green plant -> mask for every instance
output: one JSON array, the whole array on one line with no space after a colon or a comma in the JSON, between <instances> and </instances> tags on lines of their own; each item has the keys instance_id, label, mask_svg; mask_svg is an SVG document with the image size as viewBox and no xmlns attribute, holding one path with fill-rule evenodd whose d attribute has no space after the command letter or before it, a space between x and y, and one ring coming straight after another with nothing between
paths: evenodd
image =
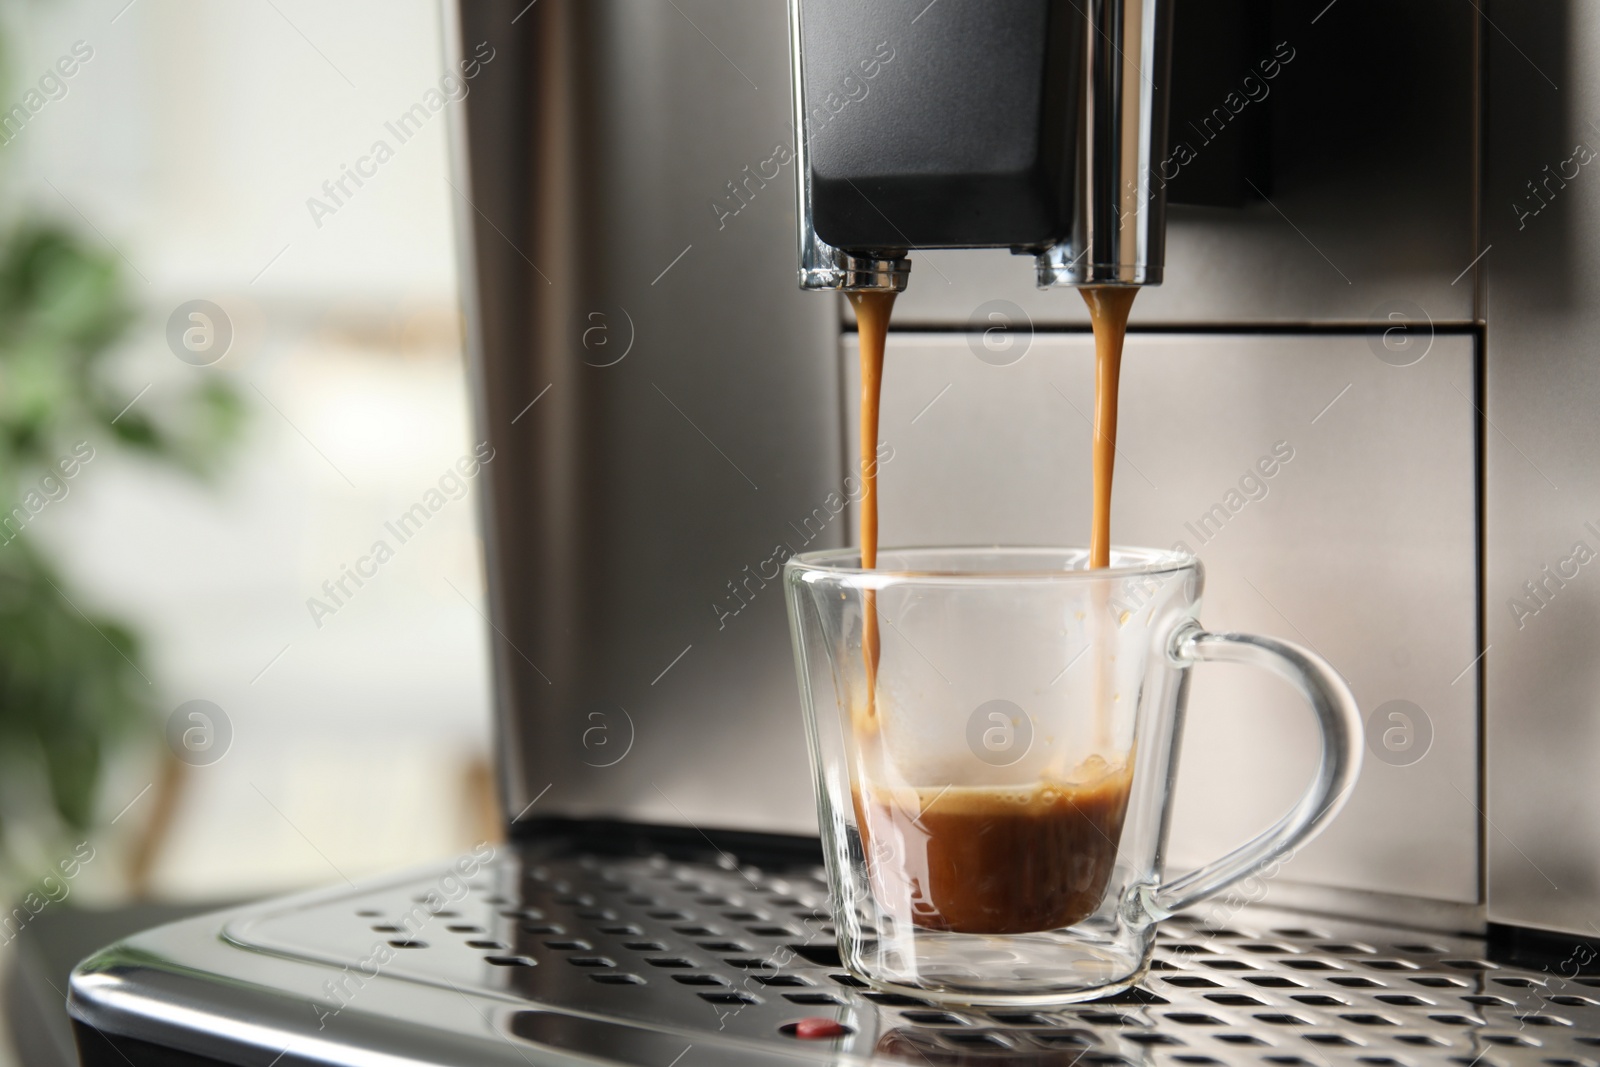
<instances>
[{"instance_id":1,"label":"green plant","mask_svg":"<svg viewBox=\"0 0 1600 1067\"><path fill-rule=\"evenodd\" d=\"M103 449L121 448L199 475L213 472L242 419L243 403L225 379L207 371L192 388L128 406L135 393L115 376L115 346L135 317L113 258L89 248L68 230L52 223L25 222L0 237L0 780L9 784L0 794L0 887L36 874L14 846L18 821L30 819L34 838L86 833L93 823L97 788L108 754L153 718L155 693L133 627L90 611L36 542L32 517L66 494L67 475Z\"/></svg>"}]
</instances>

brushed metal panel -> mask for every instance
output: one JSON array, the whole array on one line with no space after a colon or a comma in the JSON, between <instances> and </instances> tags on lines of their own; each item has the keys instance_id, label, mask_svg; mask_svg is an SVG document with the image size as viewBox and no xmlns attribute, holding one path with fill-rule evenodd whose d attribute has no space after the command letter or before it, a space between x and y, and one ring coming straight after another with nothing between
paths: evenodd
<instances>
[{"instance_id":1,"label":"brushed metal panel","mask_svg":"<svg viewBox=\"0 0 1600 1067\"><path fill-rule=\"evenodd\" d=\"M1491 920L1595 936L1600 919L1600 820L1595 817L1594 783L1600 759L1600 648L1595 629L1600 593L1596 566L1572 560L1577 543L1600 552L1600 423L1600 370L1593 340L1600 332L1600 280L1593 268L1600 212L1600 162L1572 163L1575 146L1600 147L1592 119L1600 110L1600 88L1592 72L1600 53L1600 12L1593 4L1554 2L1534 5L1495 4L1490 13L1502 32L1488 39L1495 76L1490 89L1487 191L1489 328L1487 369L1486 500L1487 739L1489 913Z\"/></svg>"},{"instance_id":2,"label":"brushed metal panel","mask_svg":"<svg viewBox=\"0 0 1600 1067\"><path fill-rule=\"evenodd\" d=\"M478 431L498 452L487 468L486 535L505 811L509 817L562 814L809 831L814 819L781 593L775 583L751 584L751 605L723 621L716 608L777 543L840 482L837 316L831 302L795 288L792 174L749 186L739 214L723 218L709 206L789 140L788 37L782 0L540 0L462 0L460 36L469 49L486 39L498 53L473 82L455 181L467 230L470 330Z\"/></svg>"},{"instance_id":3,"label":"brushed metal panel","mask_svg":"<svg viewBox=\"0 0 1600 1067\"><path fill-rule=\"evenodd\" d=\"M1280 42L1295 54L1247 107L1270 109L1268 185L1242 208L1170 206L1165 283L1142 294L1136 316L1145 324L1364 322L1384 319L1389 301L1410 300L1437 322L1474 320L1472 275L1455 282L1475 257L1476 9L1453 0L1342 0L1332 5L1270 0L1270 43L1256 61L1271 60ZM913 252L911 281L895 312L899 324L964 324L985 301L1003 297L1019 305L1038 324L1086 324L1082 303L1034 288L1032 259L993 251ZM1175 84L1173 146L1187 139L1198 156L1229 149L1221 140L1209 143L1180 117L1197 109ZM1225 103L1223 97L1197 103L1200 111Z\"/></svg>"},{"instance_id":4,"label":"brushed metal panel","mask_svg":"<svg viewBox=\"0 0 1600 1067\"><path fill-rule=\"evenodd\" d=\"M1271 634L1312 645L1346 674L1366 714L1396 698L1416 703L1432 724L1432 746L1421 760L1403 767L1369 756L1356 793L1333 826L1285 868L1285 880L1474 903L1478 901L1476 574L1472 339L1440 334L1422 361L1402 369L1378 360L1365 337L1133 335L1125 356L1113 539L1163 547L1185 543L1207 564L1206 626ZM1084 335L1039 334L1019 362L999 367L978 359L967 335L895 334L886 359L881 438L895 449L880 473L883 543L1085 543L1088 530L1092 342ZM1284 684L1245 670L1202 668L1192 686L1169 870L1209 858L1259 831L1292 803L1310 776L1317 748L1313 727ZM1224 522L1197 525L1280 441L1294 454ZM856 361L853 336L843 345L847 369Z\"/></svg>"}]
</instances>

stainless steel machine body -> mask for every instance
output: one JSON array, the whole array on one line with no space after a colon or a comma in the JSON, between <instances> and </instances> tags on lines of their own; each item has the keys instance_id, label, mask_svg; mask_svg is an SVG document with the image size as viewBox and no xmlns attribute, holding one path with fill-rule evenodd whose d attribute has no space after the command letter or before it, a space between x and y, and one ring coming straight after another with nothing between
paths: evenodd
<instances>
[{"instance_id":1,"label":"stainless steel machine body","mask_svg":"<svg viewBox=\"0 0 1600 1067\"><path fill-rule=\"evenodd\" d=\"M508 819L576 816L812 834L815 824L776 568L786 553L846 543L852 527L846 496L853 340L840 304L794 289L794 151L784 4L539 3L504 42L513 59L473 91L464 148L476 209L461 208L472 253L480 423L499 454L486 519ZM1171 184L1165 284L1140 293L1128 346L1115 536L1137 544L1188 543L1209 566L1207 624L1280 633L1313 644L1345 672L1368 711L1398 699L1420 708L1432 739L1416 764L1372 759L1347 813L1274 884L1331 887L1452 906L1451 923L1475 920L1480 903L1477 372L1482 357L1476 275L1477 15L1447 0L1413 0L1397 10L1344 0L1323 17L1279 4L1213 97L1173 100L1173 138L1195 154ZM1000 250L915 252L916 278L898 300L884 386L883 534L886 543L1075 541L1087 531L1090 350L1083 304L1072 292L1036 290L1033 263ZM1203 859L1269 823L1289 801L1315 750L1276 694L1215 672L1196 679L1174 838L1175 863ZM1238 207L1185 204L1182 179L1234 152L1255 108L1267 115L1268 165L1243 174ZM837 121L889 93L905 43L895 41ZM463 6L463 40L499 39L517 12L477 3ZM1296 455L1258 501L1243 497L1239 481L1281 442ZM586 330L603 320L630 350L585 347ZM1386 53L1362 51L1381 17ZM1243 106L1221 132L1205 116ZM996 323L1015 348L992 353ZM1199 32L1179 5L1177 34Z\"/></svg>"},{"instance_id":2,"label":"stainless steel machine body","mask_svg":"<svg viewBox=\"0 0 1600 1067\"><path fill-rule=\"evenodd\" d=\"M499 453L484 502L505 819L518 846L484 865L468 895L410 920L441 874L269 905L148 934L89 961L73 981L72 1008L105 1062L162 1063L157 1047L227 1063L532 1063L857 1062L870 1051L919 1063L1416 1064L1594 1066L1600 1039L1592 986L1600 917L1600 836L1586 800L1600 659L1591 652L1589 550L1600 550L1600 487L1589 460L1593 278L1582 257L1597 214L1588 176L1594 35L1581 5L1358 0L1174 2L1171 132L1165 282L1139 294L1127 349L1115 524L1119 541L1191 547L1208 566L1207 625L1276 633L1314 646L1346 674L1368 715L1369 758L1355 797L1332 829L1271 878L1169 930L1138 1002L1008 1019L875 1002L829 969L826 909L806 841L816 828L776 567L786 553L847 543L853 336L840 303L794 287L796 142L783 0L460 0L449 16L452 41L495 45L455 138L477 424ZM882 530L886 543L1078 542L1087 530L1090 344L1077 296L1036 289L1033 265L1004 249L916 251L889 345L883 405ZM1273 820L1309 769L1315 748L1272 686L1208 669L1194 680L1172 840L1173 867L1208 858ZM802 1045L781 1029L805 1014L837 1018L853 1031L840 1046ZM392 958L331 1018L329 991L382 944ZM847 106L869 107L909 65L894 51ZM908 19L961 2L907 4ZM878 258L852 266L892 284Z\"/></svg>"}]
</instances>

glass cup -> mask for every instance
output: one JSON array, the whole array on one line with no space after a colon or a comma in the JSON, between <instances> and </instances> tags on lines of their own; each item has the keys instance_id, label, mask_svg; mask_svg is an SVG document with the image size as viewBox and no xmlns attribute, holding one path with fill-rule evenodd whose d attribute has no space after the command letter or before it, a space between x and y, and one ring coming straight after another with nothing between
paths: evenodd
<instances>
[{"instance_id":1,"label":"glass cup","mask_svg":"<svg viewBox=\"0 0 1600 1067\"><path fill-rule=\"evenodd\" d=\"M883 551L876 570L863 570L854 550L811 552L787 561L785 584L841 956L850 970L876 988L957 1004L1026 1007L1085 1000L1137 984L1149 966L1157 922L1268 866L1315 835L1341 808L1360 771L1359 713L1346 684L1324 660L1303 648L1265 636L1207 633L1196 621L1203 571L1194 557L1143 549L1115 549L1109 568L1089 570L1086 550L1047 548L930 548ZM1220 859L1172 880L1161 880L1185 693L1192 664L1219 661L1261 666L1289 680L1311 706L1323 733L1322 757L1313 782L1296 806L1260 836Z\"/></svg>"}]
</instances>

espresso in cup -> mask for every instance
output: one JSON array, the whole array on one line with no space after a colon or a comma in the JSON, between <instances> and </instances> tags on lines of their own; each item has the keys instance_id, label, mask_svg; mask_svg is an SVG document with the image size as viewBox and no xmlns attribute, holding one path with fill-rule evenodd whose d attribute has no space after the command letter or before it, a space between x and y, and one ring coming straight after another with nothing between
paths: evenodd
<instances>
[{"instance_id":1,"label":"espresso in cup","mask_svg":"<svg viewBox=\"0 0 1600 1067\"><path fill-rule=\"evenodd\" d=\"M868 784L852 791L857 824L879 898L887 907L906 906L902 919L924 929L977 934L1012 934L1050 930L1075 925L1095 912L1104 898L1118 851L1132 781L1128 767L1112 767L1094 756L1074 776L1078 781L1005 787L882 788Z\"/></svg>"}]
</instances>

